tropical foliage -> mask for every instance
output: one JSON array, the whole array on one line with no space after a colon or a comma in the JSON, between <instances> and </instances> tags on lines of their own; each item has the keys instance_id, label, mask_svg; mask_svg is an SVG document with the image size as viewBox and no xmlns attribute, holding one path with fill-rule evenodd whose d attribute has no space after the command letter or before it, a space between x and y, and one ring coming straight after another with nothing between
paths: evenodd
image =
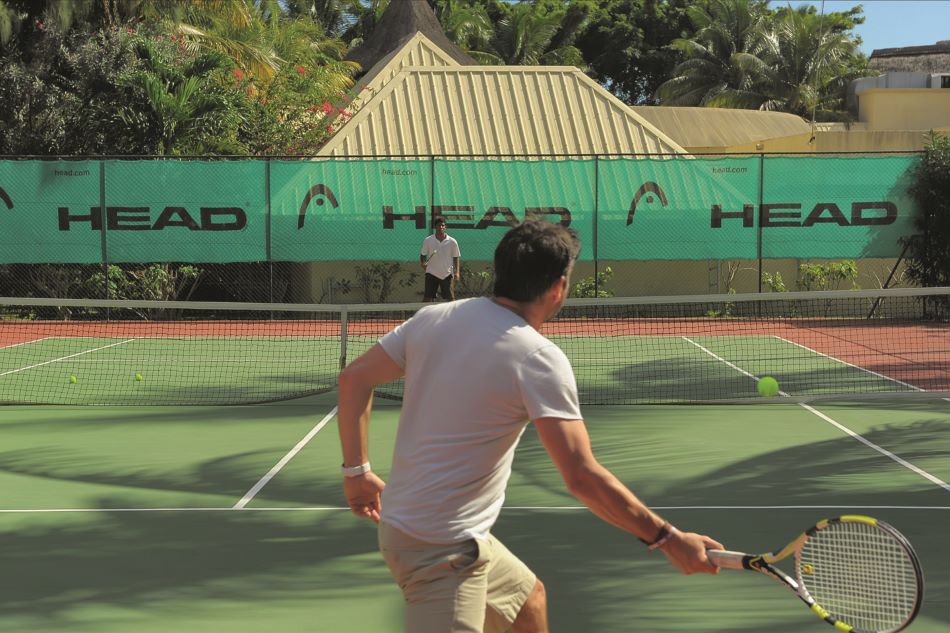
<instances>
[{"instance_id":1,"label":"tropical foliage","mask_svg":"<svg viewBox=\"0 0 950 633\"><path fill-rule=\"evenodd\" d=\"M343 41L330 35L312 15L292 10L292 5L274 0L50 0L44 1L0 0L0 154L253 154L309 153L319 147L330 134L323 103L335 102L349 89L356 66L342 60L347 48Z\"/></svg>"},{"instance_id":2,"label":"tropical foliage","mask_svg":"<svg viewBox=\"0 0 950 633\"><path fill-rule=\"evenodd\" d=\"M932 133L925 148L925 152L917 169L916 181L911 190L918 204L919 213L915 220L917 230L916 235L908 240L908 275L914 282L923 287L950 285L950 136ZM943 304L943 309L950 312L950 305Z\"/></svg>"},{"instance_id":3,"label":"tropical foliage","mask_svg":"<svg viewBox=\"0 0 950 633\"><path fill-rule=\"evenodd\" d=\"M682 55L683 60L672 71L673 76L658 87L656 94L660 103L666 105L744 108L790 112L809 118L844 118L843 108L845 91L850 80L861 75L866 64L857 47L859 42L850 31L863 21L860 6L842 13L820 14L814 6L786 7L771 11L766 0L703 0L688 7L686 12L695 30L691 36L676 38L670 46Z\"/></svg>"},{"instance_id":4,"label":"tropical foliage","mask_svg":"<svg viewBox=\"0 0 950 633\"><path fill-rule=\"evenodd\" d=\"M371 33L392 0L0 0L0 153L18 155L82 154L247 155L312 154L352 113L346 108L357 67L344 57ZM581 68L627 102L750 108L785 111L816 119L846 119L845 90L850 80L865 73L866 60L858 53L853 29L863 21L861 7L824 14L812 6L771 8L766 0L428 0L447 35L480 64L574 65Z\"/></svg>"}]
</instances>

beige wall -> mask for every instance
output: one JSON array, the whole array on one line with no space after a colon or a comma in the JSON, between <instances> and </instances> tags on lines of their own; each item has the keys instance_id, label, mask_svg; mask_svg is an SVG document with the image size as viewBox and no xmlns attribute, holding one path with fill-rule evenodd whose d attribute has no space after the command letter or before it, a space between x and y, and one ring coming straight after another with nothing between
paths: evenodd
<instances>
[{"instance_id":1,"label":"beige wall","mask_svg":"<svg viewBox=\"0 0 950 633\"><path fill-rule=\"evenodd\" d=\"M723 294L731 289L740 293L756 292L758 288L758 262L754 260L711 260L707 261L599 261L598 268L602 273L608 265L613 272L604 286L617 297ZM377 262L356 262L300 264L296 266L291 285L294 294L287 300L302 303L332 303L337 304L376 303L379 289L364 289L357 284L357 268L365 269ZM392 291L386 302L416 302L422 299L422 272L416 262L401 262L401 270L395 277ZM895 259L858 259L859 276L856 283L862 288L873 289L882 287L895 264ZM798 284L799 266L803 262L822 263L841 260L763 260L762 272L780 273L789 291L801 290ZM579 261L573 276L572 283L594 275L594 263ZM488 271L488 262L465 262L466 268L473 271ZM890 286L895 287L905 285L902 265ZM482 281L477 295L490 291L490 282ZM458 296L469 296L465 287L458 287ZM342 284L349 281L350 291L344 293ZM411 273L418 273L411 283Z\"/></svg>"},{"instance_id":2,"label":"beige wall","mask_svg":"<svg viewBox=\"0 0 950 633\"><path fill-rule=\"evenodd\" d=\"M758 262L754 260L711 260L697 261L599 262L601 272L606 265L611 267L612 274L605 286L618 297L658 296L726 293L731 289L739 293L757 292L759 275ZM881 288L896 263L896 259L857 259L859 275L856 281L859 287L869 289ZM763 260L762 273L779 273L789 291L801 290L798 284L800 263L826 263L839 260L811 260L785 259L781 260ZM593 274L593 263L584 262L578 265L574 281ZM904 285L901 266L889 287ZM763 284L762 290L767 293L770 289Z\"/></svg>"},{"instance_id":3,"label":"beige wall","mask_svg":"<svg viewBox=\"0 0 950 633\"><path fill-rule=\"evenodd\" d=\"M875 131L861 130L839 131L822 132L817 135L815 147L817 152L869 152L892 151L919 151L923 149L927 140L927 132L920 130L879 130Z\"/></svg>"},{"instance_id":4,"label":"beige wall","mask_svg":"<svg viewBox=\"0 0 950 633\"><path fill-rule=\"evenodd\" d=\"M858 96L859 121L866 122L870 130L926 130L950 125L950 89L890 89L873 89L861 92Z\"/></svg>"},{"instance_id":5,"label":"beige wall","mask_svg":"<svg viewBox=\"0 0 950 633\"><path fill-rule=\"evenodd\" d=\"M692 153L706 152L764 154L785 152L800 153L862 152L903 151L921 151L927 143L929 130L881 130L855 129L847 129L842 125L832 130L816 130L814 142L809 142L810 135L801 135L776 139L767 139L757 143L738 145L726 148L687 148ZM934 128L937 132L950 133L950 125L940 128Z\"/></svg>"}]
</instances>

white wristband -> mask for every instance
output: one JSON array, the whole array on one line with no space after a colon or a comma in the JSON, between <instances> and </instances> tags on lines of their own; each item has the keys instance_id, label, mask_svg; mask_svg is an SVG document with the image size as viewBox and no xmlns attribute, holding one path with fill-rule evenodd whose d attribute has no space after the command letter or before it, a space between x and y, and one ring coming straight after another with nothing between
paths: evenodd
<instances>
[{"instance_id":1,"label":"white wristband","mask_svg":"<svg viewBox=\"0 0 950 633\"><path fill-rule=\"evenodd\" d=\"M370 464L368 461L360 465L350 466L342 465L341 469L342 473L345 477L357 477L363 475L371 470Z\"/></svg>"}]
</instances>

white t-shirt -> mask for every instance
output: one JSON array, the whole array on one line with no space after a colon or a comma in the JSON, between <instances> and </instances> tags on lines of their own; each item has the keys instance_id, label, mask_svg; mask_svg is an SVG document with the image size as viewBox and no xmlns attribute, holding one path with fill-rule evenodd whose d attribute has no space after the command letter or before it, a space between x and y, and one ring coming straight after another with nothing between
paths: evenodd
<instances>
[{"instance_id":1,"label":"white t-shirt","mask_svg":"<svg viewBox=\"0 0 950 633\"><path fill-rule=\"evenodd\" d=\"M447 235L441 242L434 234L426 237L422 243L421 256L429 258L425 271L441 280L454 273L454 258L460 257L460 252L457 240Z\"/></svg>"},{"instance_id":2,"label":"white t-shirt","mask_svg":"<svg viewBox=\"0 0 950 633\"><path fill-rule=\"evenodd\" d=\"M528 422L545 416L569 420L581 418L574 373L565 354L516 314L484 297L428 306L379 340L387 354L405 370L405 391L390 475L382 496L382 520L416 538L430 543L453 543L472 538L486 538L503 505L515 448Z\"/></svg>"}]
</instances>

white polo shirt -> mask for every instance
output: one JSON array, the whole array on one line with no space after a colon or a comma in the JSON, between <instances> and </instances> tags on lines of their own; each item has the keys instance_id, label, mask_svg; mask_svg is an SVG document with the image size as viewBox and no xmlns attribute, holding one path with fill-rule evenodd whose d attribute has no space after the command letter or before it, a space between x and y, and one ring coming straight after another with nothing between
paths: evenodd
<instances>
[{"instance_id":1,"label":"white polo shirt","mask_svg":"<svg viewBox=\"0 0 950 633\"><path fill-rule=\"evenodd\" d=\"M425 272L438 278L443 279L454 273L454 258L460 257L460 252L457 240L447 235L441 242L434 234L426 237L422 243L421 256L429 258Z\"/></svg>"},{"instance_id":2,"label":"white polo shirt","mask_svg":"<svg viewBox=\"0 0 950 633\"><path fill-rule=\"evenodd\" d=\"M472 538L486 538L502 507L515 449L528 421L540 418L581 419L576 383L570 363L563 352L513 312L485 297L428 306L379 340L385 352L405 370L405 388L391 471L382 496L382 520L418 539L433 543L453 543Z\"/></svg>"}]
</instances>

